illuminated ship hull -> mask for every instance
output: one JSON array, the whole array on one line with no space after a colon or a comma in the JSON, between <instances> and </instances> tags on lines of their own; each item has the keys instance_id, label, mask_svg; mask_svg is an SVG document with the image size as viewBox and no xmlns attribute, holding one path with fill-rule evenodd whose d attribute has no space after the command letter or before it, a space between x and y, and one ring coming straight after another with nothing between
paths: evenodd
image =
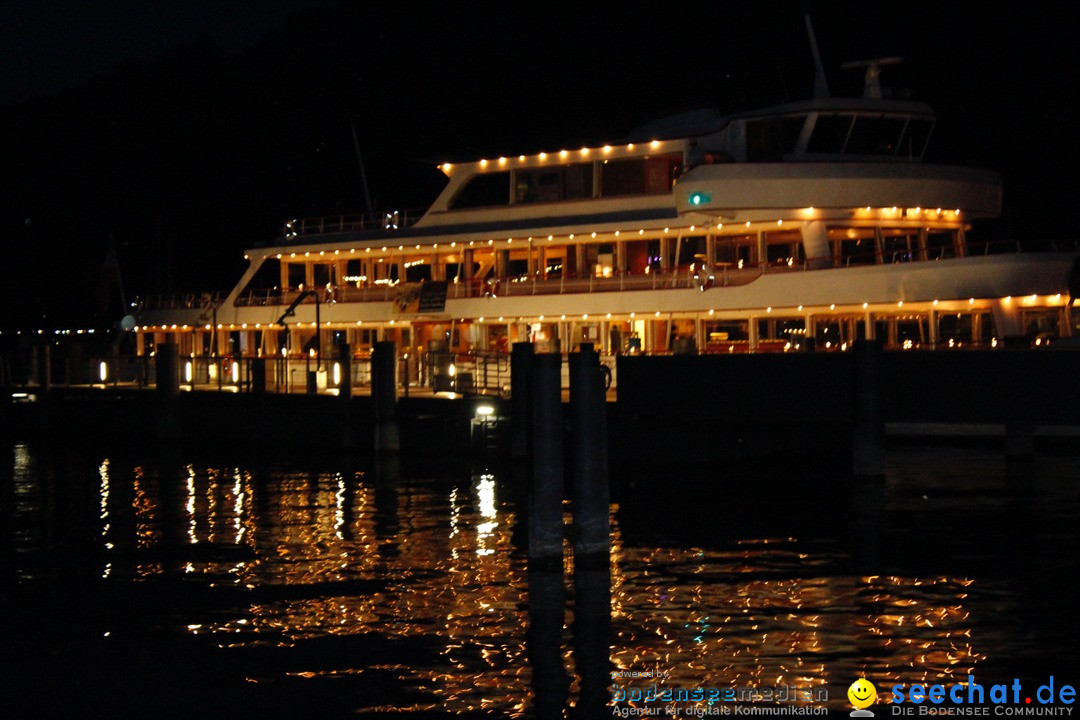
<instances>
[{"instance_id":1,"label":"illuminated ship hull","mask_svg":"<svg viewBox=\"0 0 1080 720\"><path fill-rule=\"evenodd\" d=\"M505 354L513 342L535 341L541 350L569 351L588 341L608 355L624 352L684 352L843 351L857 339L876 338L895 348L996 347L1007 339L1038 345L1076 335L1077 252L1031 253L971 241L972 222L1000 214L1002 184L993 172L922 163L922 155L934 120L930 109L918 103L867 99L813 100L730 117L701 113L677 119L654 137L649 129L621 144L443 165L450 182L433 206L415 220L394 212L374 218L324 218L288 221L276 245L248 251L249 269L226 297L200 296L144 306L135 318L140 351L150 353L158 342L178 342L181 355L303 358L339 342L362 354L377 340L395 340L404 353Z\"/></svg>"}]
</instances>

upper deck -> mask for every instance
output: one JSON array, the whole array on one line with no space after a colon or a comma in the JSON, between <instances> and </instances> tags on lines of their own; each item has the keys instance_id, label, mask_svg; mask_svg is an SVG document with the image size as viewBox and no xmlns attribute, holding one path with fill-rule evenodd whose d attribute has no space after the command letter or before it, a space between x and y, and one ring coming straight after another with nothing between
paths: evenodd
<instances>
[{"instance_id":1,"label":"upper deck","mask_svg":"<svg viewBox=\"0 0 1080 720\"><path fill-rule=\"evenodd\" d=\"M815 202L815 185L845 175L868 179L880 175L884 183L933 181L942 171L928 169L901 174L883 171L884 164L920 164L935 120L931 109L920 103L868 99L854 100L815 99L727 117L708 110L675 116L637 130L621 143L440 165L449 182L427 211L388 211L371 216L340 216L287 220L279 245L311 244L346 234L352 242L394 237L423 239L458 233L540 232L578 226L591 233L593 224L626 223L675 218L678 211L672 191L676 183L703 165L775 166L764 174L770 179L786 178L805 187L799 207L837 205L852 207L897 205L895 197L850 194L840 202ZM773 191L762 193L751 183L725 201L725 210L795 207L775 204ZM922 207L957 207L961 198L931 188L923 190ZM996 214L992 197L1000 192L990 189L991 202L979 202L978 215ZM793 166L798 163L814 163L820 168L810 177ZM983 186L996 183L990 173L972 180ZM957 168L947 172L951 181L966 181ZM760 171L743 171L743 175L762 175Z\"/></svg>"}]
</instances>

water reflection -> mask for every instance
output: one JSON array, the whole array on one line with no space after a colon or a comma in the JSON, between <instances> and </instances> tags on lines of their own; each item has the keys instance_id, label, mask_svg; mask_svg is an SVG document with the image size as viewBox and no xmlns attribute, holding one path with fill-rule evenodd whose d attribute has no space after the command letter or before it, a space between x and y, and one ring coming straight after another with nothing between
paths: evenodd
<instances>
[{"instance_id":1,"label":"water reflection","mask_svg":"<svg viewBox=\"0 0 1080 720\"><path fill-rule=\"evenodd\" d=\"M831 708L844 707L842 691L854 676L867 675L880 685L967 676L995 656L1008 658L1014 641L987 619L1024 601L992 574L955 572L912 572L940 564L940 547L921 547L905 518L926 512L926 493L893 479L863 499L857 523L838 518L832 537L722 537L710 545L623 539L618 506L612 511L612 567L580 570L568 561L565 573L527 571L511 484L499 469L483 468L448 478L403 473L397 461L319 470L292 466L201 464L177 457L73 459L54 473L32 448L20 445L6 456L5 541L13 574L25 585L43 579L92 582L71 569L89 553L100 581L115 589L136 583L166 583L198 598L197 607L177 603L155 621L154 632L182 635L243 658L247 683L334 681L355 690L353 709L368 712L493 712L510 717L596 717L609 712L613 672L663 668L667 687L779 687L828 689ZM980 508L994 520L1014 516L1015 494L989 500L979 486ZM78 544L90 533L97 537L90 551ZM949 487L973 497L963 482Z\"/></svg>"}]
</instances>

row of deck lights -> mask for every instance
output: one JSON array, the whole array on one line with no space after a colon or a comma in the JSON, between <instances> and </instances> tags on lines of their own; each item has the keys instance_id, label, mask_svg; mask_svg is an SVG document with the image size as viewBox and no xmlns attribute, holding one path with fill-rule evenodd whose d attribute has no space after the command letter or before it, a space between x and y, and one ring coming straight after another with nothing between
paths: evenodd
<instances>
[{"instance_id":1,"label":"row of deck lights","mask_svg":"<svg viewBox=\"0 0 1080 720\"><path fill-rule=\"evenodd\" d=\"M358 252L358 248L351 248L346 251L339 249L331 251L321 250L316 253L309 251L299 253L294 251L287 254L289 259L294 259L298 257L309 258L313 256L324 257L329 254L335 256L339 256L343 253L353 255ZM774 221L746 221L738 225L746 229L751 229L755 227L783 227L784 219L778 219ZM513 244L515 240L531 243L544 237L528 236L524 238L509 237L505 240L491 238L485 242L489 246L493 246L498 242L503 242L507 245ZM591 239L601 238L609 235L613 238L620 238L624 233L631 234L635 231L614 230L601 232L595 231L588 234ZM880 213L914 213L935 212L916 208L902 211L898 208L894 207L890 209L881 208ZM383 245L379 248L368 247L363 249L364 253L378 252L391 253L395 252L392 246ZM427 248L434 250L439 249L439 243L434 243L429 246L419 243L414 245L411 249L420 250ZM959 216L960 210L943 211L939 207L936 212L939 217L944 213L951 213L955 216ZM475 247L478 243L483 246L485 241L469 240L468 247ZM698 231L697 225L691 225L683 229L690 233ZM552 242L557 238L564 237L550 234L546 236L546 242ZM579 236L575 233L571 233L565 236L568 241L572 241ZM396 252L406 252L406 246L400 243L396 248ZM668 235L671 231L670 227L664 227L660 235ZM814 207L804 209L804 213L813 215ZM453 241L448 244L450 248L457 248L459 242ZM276 253L276 259L282 259L286 257L286 253ZM636 232L639 237L645 234L645 229L639 228ZM724 223L718 222L715 229L720 230L724 229ZM465 240L459 244L465 247ZM245 260L250 258L245 253ZM871 207L864 210L870 211ZM702 226L703 231L707 228Z\"/></svg>"},{"instance_id":2,"label":"row of deck lights","mask_svg":"<svg viewBox=\"0 0 1080 720\"><path fill-rule=\"evenodd\" d=\"M89 334L91 335L95 333L94 328L88 329L55 329L51 331L42 329L25 331L29 335L42 335L51 334L55 336L65 336ZM13 334L20 337L23 333L23 330L16 330ZM3 331L0 329L0 335L3 335Z\"/></svg>"},{"instance_id":3,"label":"row of deck lights","mask_svg":"<svg viewBox=\"0 0 1080 720\"><path fill-rule=\"evenodd\" d=\"M174 324L170 325L153 326L145 325L141 327L141 331L156 330L182 330L186 331L194 328L188 325L180 325ZM1026 305L1031 305L1038 301L1038 295L1034 295L1022 297L1021 302ZM240 329L244 330L249 329L249 323L243 323L238 326L230 322L227 328L231 330ZM317 323L311 322L306 325L302 322L296 322L295 327L316 327ZM1059 293L1048 298L1055 303L1060 303L1063 296ZM544 315L537 315L536 320L543 323L546 319L550 322L554 321L553 317L549 318ZM482 316L475 321L479 323L496 322ZM562 313L558 320L563 321L569 319L573 320L576 318ZM658 310L652 313L654 318L659 318L666 314ZM765 308L765 314L772 314L776 308L769 306ZM630 319L636 319L639 313L633 311L627 314ZM972 307L976 302L976 298L968 298L967 304ZM590 319L590 314L584 312L579 319L586 320ZM865 301L862 305L863 310L870 310L870 303ZM904 308L904 300L896 302L897 309ZM796 312L804 312L804 305L799 305L795 307ZM255 329L262 329L263 323L256 323L251 326ZM527 317L517 317L515 321L519 322L531 319ZM218 323L217 330L226 329L225 323ZM604 319L613 319L613 314L609 312L604 315ZM710 309L706 312L710 317L715 315L715 309ZM937 298L931 302L934 307L938 307L940 302ZM829 304L829 311L836 311L836 304ZM497 323L505 322L504 316L498 316ZM1007 303L1012 301L1011 296L1007 296L1002 300ZM395 325L397 321L391 318L386 324ZM358 319L354 325L361 326L364 321ZM203 329L208 330L214 329L211 325L205 325ZM463 323L469 320L461 317L458 321ZM594 321L599 316L593 315ZM381 321L374 321L375 325ZM649 315L646 311L643 315ZM322 324L328 327L327 323Z\"/></svg>"},{"instance_id":4,"label":"row of deck lights","mask_svg":"<svg viewBox=\"0 0 1080 720\"><path fill-rule=\"evenodd\" d=\"M568 160L573 155L584 158L596 154L607 156L612 155L616 150L615 146L605 145L599 148L583 147L576 151L572 151L564 149L557 152L541 152L531 156L519 155L517 161L519 165L532 165L534 161L540 164L554 157L560 160ZM511 162L511 158L502 156L494 160L482 159L474 163L485 170L489 165L495 165L501 168L506 166ZM449 175L455 165L448 162L439 166L443 173ZM662 143L658 140L653 140L647 143L647 147L652 150L661 149ZM638 147L633 143L629 143L625 146L626 152L634 152Z\"/></svg>"}]
</instances>

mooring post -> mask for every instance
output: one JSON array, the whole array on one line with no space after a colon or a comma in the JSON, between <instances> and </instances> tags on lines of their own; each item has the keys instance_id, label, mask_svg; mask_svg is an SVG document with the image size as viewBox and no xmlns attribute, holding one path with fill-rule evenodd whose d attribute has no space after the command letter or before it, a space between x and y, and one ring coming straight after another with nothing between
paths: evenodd
<instances>
[{"instance_id":1,"label":"mooring post","mask_svg":"<svg viewBox=\"0 0 1080 720\"><path fill-rule=\"evenodd\" d=\"M1005 424L1005 453L1007 462L1025 462L1034 459L1034 424L1028 420L1014 420Z\"/></svg>"},{"instance_id":2,"label":"mooring post","mask_svg":"<svg viewBox=\"0 0 1080 720\"><path fill-rule=\"evenodd\" d=\"M38 381L39 389L43 392L48 392L51 387L51 377L52 373L51 364L51 346L48 344L43 344L38 347L37 359Z\"/></svg>"},{"instance_id":3,"label":"mooring post","mask_svg":"<svg viewBox=\"0 0 1080 720\"><path fill-rule=\"evenodd\" d=\"M580 679L578 700L570 718L586 720L601 717L612 704L612 682L610 653L611 641L611 590L610 563L594 567L580 567L575 556L574 575L574 603L572 633L575 668ZM630 683L616 681L616 684L625 685Z\"/></svg>"},{"instance_id":4,"label":"mooring post","mask_svg":"<svg viewBox=\"0 0 1080 720\"><path fill-rule=\"evenodd\" d=\"M532 363L534 356L534 344L530 342L513 343L511 359L511 411L512 433L512 457L516 459L528 458L530 433L529 435Z\"/></svg>"},{"instance_id":5,"label":"mooring post","mask_svg":"<svg viewBox=\"0 0 1080 720\"><path fill-rule=\"evenodd\" d=\"M529 528L528 557L530 562L562 567L563 534L562 504L564 487L563 422L561 391L562 355L557 353L544 353L533 356L531 380L531 421L532 469L529 496Z\"/></svg>"},{"instance_id":6,"label":"mooring post","mask_svg":"<svg viewBox=\"0 0 1080 720\"><path fill-rule=\"evenodd\" d=\"M540 720L564 718L569 691L570 679L563 661L562 639L566 608L566 591L561 567L540 569L530 566L527 571L528 581L528 628L526 636L526 650L531 667L534 703L533 716Z\"/></svg>"},{"instance_id":7,"label":"mooring post","mask_svg":"<svg viewBox=\"0 0 1080 720\"><path fill-rule=\"evenodd\" d=\"M179 377L177 365L177 345L169 343L158 344L155 353L155 376L158 395L164 398L174 398L179 395Z\"/></svg>"},{"instance_id":8,"label":"mooring post","mask_svg":"<svg viewBox=\"0 0 1080 720\"><path fill-rule=\"evenodd\" d=\"M395 376L396 372L396 344L392 341L379 341L374 344L371 359L372 396L374 401L375 429L374 448L377 453L394 454L400 451L400 438L396 411L397 405Z\"/></svg>"},{"instance_id":9,"label":"mooring post","mask_svg":"<svg viewBox=\"0 0 1080 720\"><path fill-rule=\"evenodd\" d=\"M160 440L177 440L182 436L181 425L177 405L177 399L179 395L179 374L177 364L177 345L169 343L157 345L154 356L155 360L156 392L160 401L157 417L157 435Z\"/></svg>"},{"instance_id":10,"label":"mooring post","mask_svg":"<svg viewBox=\"0 0 1080 720\"><path fill-rule=\"evenodd\" d=\"M880 386L882 347L880 341L866 340L854 343L854 383L853 464L853 473L856 478L879 478L884 476L884 451L883 446L884 424L882 411Z\"/></svg>"},{"instance_id":11,"label":"mooring post","mask_svg":"<svg viewBox=\"0 0 1080 720\"><path fill-rule=\"evenodd\" d=\"M258 395L265 394L266 388L266 359L262 357L256 357L251 360L249 373L250 393Z\"/></svg>"},{"instance_id":12,"label":"mooring post","mask_svg":"<svg viewBox=\"0 0 1080 720\"><path fill-rule=\"evenodd\" d=\"M600 361L592 343L582 343L579 352L569 355L570 395L572 492L574 553L575 565L596 564L606 567L610 561L610 547L608 459L606 409L606 395Z\"/></svg>"},{"instance_id":13,"label":"mooring post","mask_svg":"<svg viewBox=\"0 0 1080 720\"><path fill-rule=\"evenodd\" d=\"M355 438L354 424L352 412L352 357L351 348L348 343L342 343L337 346L337 369L338 381L337 386L340 403L342 440L343 447L350 448L354 446Z\"/></svg>"},{"instance_id":14,"label":"mooring post","mask_svg":"<svg viewBox=\"0 0 1080 720\"><path fill-rule=\"evenodd\" d=\"M351 399L352 391L352 372L351 368L352 362L351 346L347 343L338 344L338 361L340 375L340 379L338 385L339 397L347 401Z\"/></svg>"}]
</instances>

